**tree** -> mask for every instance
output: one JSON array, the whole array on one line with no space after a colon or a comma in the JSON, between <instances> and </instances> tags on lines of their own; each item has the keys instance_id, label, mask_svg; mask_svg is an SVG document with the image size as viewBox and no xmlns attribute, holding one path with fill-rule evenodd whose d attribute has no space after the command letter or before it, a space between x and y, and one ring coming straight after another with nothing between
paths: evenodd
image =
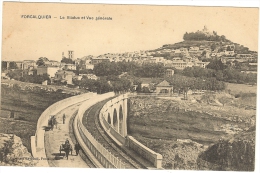
<instances>
[{"instance_id":1,"label":"tree","mask_svg":"<svg viewBox=\"0 0 260 173\"><path fill-rule=\"evenodd\" d=\"M223 81L224 79L223 72L221 70L217 70L215 74L216 79L220 81Z\"/></svg>"},{"instance_id":2,"label":"tree","mask_svg":"<svg viewBox=\"0 0 260 173\"><path fill-rule=\"evenodd\" d=\"M219 102L222 103L223 107L226 106L224 105L230 102L230 99L225 96L224 96L220 98L219 97Z\"/></svg>"},{"instance_id":3,"label":"tree","mask_svg":"<svg viewBox=\"0 0 260 173\"><path fill-rule=\"evenodd\" d=\"M48 74L39 75L33 74L35 75L25 75L27 74L23 75L24 76L20 78L20 81L32 83L43 84L41 83L47 80L48 83L50 83L50 79L48 75Z\"/></svg>"},{"instance_id":4,"label":"tree","mask_svg":"<svg viewBox=\"0 0 260 173\"><path fill-rule=\"evenodd\" d=\"M74 64L76 62L74 61L73 60L69 58L63 57L61 61L62 62L68 64Z\"/></svg>"},{"instance_id":5,"label":"tree","mask_svg":"<svg viewBox=\"0 0 260 173\"><path fill-rule=\"evenodd\" d=\"M194 77L194 73L193 72L192 67L187 67L183 70L182 74L186 76L193 77Z\"/></svg>"},{"instance_id":6,"label":"tree","mask_svg":"<svg viewBox=\"0 0 260 173\"><path fill-rule=\"evenodd\" d=\"M102 62L100 63L99 63L95 65L93 70L95 75L100 76L116 75L120 75L122 72L117 63L113 62Z\"/></svg>"},{"instance_id":7,"label":"tree","mask_svg":"<svg viewBox=\"0 0 260 173\"><path fill-rule=\"evenodd\" d=\"M204 50L201 55L202 56L206 56L206 53L208 53Z\"/></svg>"},{"instance_id":8,"label":"tree","mask_svg":"<svg viewBox=\"0 0 260 173\"><path fill-rule=\"evenodd\" d=\"M18 104L21 105L21 95L20 91L21 93L21 88L18 84L14 84L12 89L14 93L16 93L18 96L19 97L14 99L14 104L16 104L16 102L20 103Z\"/></svg>"},{"instance_id":9,"label":"tree","mask_svg":"<svg viewBox=\"0 0 260 173\"><path fill-rule=\"evenodd\" d=\"M134 75L140 77L154 77L156 78L165 76L164 75L164 66L161 64L151 63L147 63L149 64L144 64L138 69L136 71Z\"/></svg>"},{"instance_id":10,"label":"tree","mask_svg":"<svg viewBox=\"0 0 260 173\"><path fill-rule=\"evenodd\" d=\"M114 92L124 92L128 91L132 89L132 85L130 81L128 79L124 78L115 78L111 80L112 87Z\"/></svg>"},{"instance_id":11,"label":"tree","mask_svg":"<svg viewBox=\"0 0 260 173\"><path fill-rule=\"evenodd\" d=\"M20 80L20 79L22 76L23 70L22 70L16 69L18 70L10 71L6 74L12 79L19 80Z\"/></svg>"},{"instance_id":12,"label":"tree","mask_svg":"<svg viewBox=\"0 0 260 173\"><path fill-rule=\"evenodd\" d=\"M142 92L145 93L150 93L150 91L148 87L144 86L142 89Z\"/></svg>"},{"instance_id":13,"label":"tree","mask_svg":"<svg viewBox=\"0 0 260 173\"><path fill-rule=\"evenodd\" d=\"M108 92L111 90L111 86L109 85L108 81L103 78L99 79L94 83L94 84L96 88L98 94L100 94Z\"/></svg>"},{"instance_id":14,"label":"tree","mask_svg":"<svg viewBox=\"0 0 260 173\"><path fill-rule=\"evenodd\" d=\"M207 65L207 68L217 70L224 70L225 69L225 65L222 63L221 59L216 59L212 61Z\"/></svg>"},{"instance_id":15,"label":"tree","mask_svg":"<svg viewBox=\"0 0 260 173\"><path fill-rule=\"evenodd\" d=\"M225 36L223 35L220 36L221 40L222 41L227 41Z\"/></svg>"},{"instance_id":16,"label":"tree","mask_svg":"<svg viewBox=\"0 0 260 173\"><path fill-rule=\"evenodd\" d=\"M18 68L16 62L10 62L9 67L9 69L17 69Z\"/></svg>"},{"instance_id":17,"label":"tree","mask_svg":"<svg viewBox=\"0 0 260 173\"><path fill-rule=\"evenodd\" d=\"M214 51L216 48L217 47L215 43L214 42L211 46L211 50Z\"/></svg>"},{"instance_id":18,"label":"tree","mask_svg":"<svg viewBox=\"0 0 260 173\"><path fill-rule=\"evenodd\" d=\"M201 100L204 100L208 103L206 104L210 104L214 101L215 101L216 96L209 92L206 92L203 96L202 94Z\"/></svg>"},{"instance_id":19,"label":"tree","mask_svg":"<svg viewBox=\"0 0 260 173\"><path fill-rule=\"evenodd\" d=\"M93 74L93 70L91 69L82 69L84 70L79 70L78 74Z\"/></svg>"},{"instance_id":20,"label":"tree","mask_svg":"<svg viewBox=\"0 0 260 173\"><path fill-rule=\"evenodd\" d=\"M233 49L232 50L230 46L227 46L227 51L232 51Z\"/></svg>"},{"instance_id":21,"label":"tree","mask_svg":"<svg viewBox=\"0 0 260 173\"><path fill-rule=\"evenodd\" d=\"M40 57L37 61L36 64L39 66L44 66L45 64L45 62L49 61L48 58L44 57Z\"/></svg>"},{"instance_id":22,"label":"tree","mask_svg":"<svg viewBox=\"0 0 260 173\"><path fill-rule=\"evenodd\" d=\"M188 40L189 38L188 37L188 33L186 32L183 36L183 40Z\"/></svg>"},{"instance_id":23,"label":"tree","mask_svg":"<svg viewBox=\"0 0 260 173\"><path fill-rule=\"evenodd\" d=\"M2 70L6 70L7 68L7 62L6 61L2 61Z\"/></svg>"}]
</instances>

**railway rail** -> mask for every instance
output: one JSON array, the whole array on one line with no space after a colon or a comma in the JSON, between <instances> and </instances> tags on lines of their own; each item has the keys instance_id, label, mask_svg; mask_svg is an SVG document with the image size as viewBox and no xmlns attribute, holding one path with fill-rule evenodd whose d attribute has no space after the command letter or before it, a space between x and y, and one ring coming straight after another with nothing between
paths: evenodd
<instances>
[{"instance_id":1,"label":"railway rail","mask_svg":"<svg viewBox=\"0 0 260 173\"><path fill-rule=\"evenodd\" d=\"M100 124L98 116L101 108L109 99L100 102L92 106L84 113L83 120L83 124L96 140L101 144L110 152L116 157L122 161L125 165L125 168L130 169L144 169L145 167L135 161L129 156L121 150L119 146L117 146L113 140L108 136Z\"/></svg>"}]
</instances>

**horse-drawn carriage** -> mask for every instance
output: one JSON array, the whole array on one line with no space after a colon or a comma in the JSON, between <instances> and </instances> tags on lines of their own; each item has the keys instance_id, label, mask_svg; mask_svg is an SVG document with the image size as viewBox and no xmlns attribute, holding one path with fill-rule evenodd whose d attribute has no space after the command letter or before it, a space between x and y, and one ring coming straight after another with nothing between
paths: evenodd
<instances>
[{"instance_id":1,"label":"horse-drawn carriage","mask_svg":"<svg viewBox=\"0 0 260 173\"><path fill-rule=\"evenodd\" d=\"M65 142L65 144L61 144L60 147L60 151L59 149L60 153L61 156L61 152L64 151L65 152L65 156L67 157L68 160L68 158L69 153L70 151L72 156L72 146L68 143L70 142Z\"/></svg>"}]
</instances>

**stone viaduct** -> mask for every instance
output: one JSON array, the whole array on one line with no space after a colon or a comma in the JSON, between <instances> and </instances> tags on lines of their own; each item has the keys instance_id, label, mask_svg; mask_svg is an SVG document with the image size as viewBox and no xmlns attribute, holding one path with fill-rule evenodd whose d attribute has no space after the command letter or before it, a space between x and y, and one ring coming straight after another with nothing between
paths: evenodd
<instances>
[{"instance_id":1,"label":"stone viaduct","mask_svg":"<svg viewBox=\"0 0 260 173\"><path fill-rule=\"evenodd\" d=\"M73 128L75 136L85 153L89 153L90 156L93 157L92 162L95 161L94 165L97 167L112 168L124 168L124 164L118 158L108 151L107 151L105 147L95 139L83 124L82 120L85 112L92 106L106 99L110 99L101 108L98 114L98 118L102 127L108 136L123 149L123 148L127 148L133 151L148 161L156 168L161 168L162 164L162 155L153 151L142 144L132 137L127 134L127 123L128 103L127 105L128 95L126 94L115 96L115 93L108 93L99 95L94 93L89 93L83 95L75 96L58 102L54 104L44 111L38 121L36 134L32 138L32 152L34 157L44 157L45 154L44 149L44 131L42 127L47 124L47 120L51 114L58 112L63 108L76 103L80 103L81 104L75 117L73 125Z\"/></svg>"},{"instance_id":2,"label":"stone viaduct","mask_svg":"<svg viewBox=\"0 0 260 173\"><path fill-rule=\"evenodd\" d=\"M119 96L107 102L103 107L100 112L100 113L105 120L110 126L111 127L115 129L116 131L117 132L124 137L127 136L127 100L128 98L126 94Z\"/></svg>"}]
</instances>

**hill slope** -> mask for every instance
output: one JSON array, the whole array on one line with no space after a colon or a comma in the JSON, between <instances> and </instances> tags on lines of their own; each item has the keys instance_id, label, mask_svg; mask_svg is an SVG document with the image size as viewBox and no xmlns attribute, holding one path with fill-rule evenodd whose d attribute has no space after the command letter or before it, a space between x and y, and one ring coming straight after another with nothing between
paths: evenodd
<instances>
[{"instance_id":1,"label":"hill slope","mask_svg":"<svg viewBox=\"0 0 260 173\"><path fill-rule=\"evenodd\" d=\"M255 126L246 131L236 135L233 138L229 140L224 140L226 141L221 140L217 143L210 147L198 157L197 162L198 168L201 170L224 170L229 171L227 170L238 171L254 171L255 155Z\"/></svg>"}]
</instances>

